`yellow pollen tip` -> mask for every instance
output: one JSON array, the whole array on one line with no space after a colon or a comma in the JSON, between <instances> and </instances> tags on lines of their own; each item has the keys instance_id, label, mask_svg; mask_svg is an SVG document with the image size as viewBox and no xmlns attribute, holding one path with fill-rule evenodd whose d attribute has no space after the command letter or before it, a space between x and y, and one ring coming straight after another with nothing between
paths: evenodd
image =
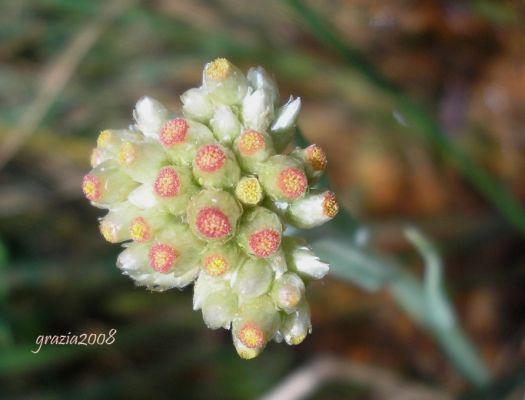
<instances>
[{"instance_id":1,"label":"yellow pollen tip","mask_svg":"<svg viewBox=\"0 0 525 400\"><path fill-rule=\"evenodd\" d=\"M338 214L339 210L339 205L334 194L330 192L328 192L325 196L322 204L323 212L327 217L332 218L336 216Z\"/></svg>"},{"instance_id":2,"label":"yellow pollen tip","mask_svg":"<svg viewBox=\"0 0 525 400\"><path fill-rule=\"evenodd\" d=\"M102 222L100 225L100 231L105 240L111 243L115 243L116 241L115 233L113 228L110 224Z\"/></svg>"},{"instance_id":3,"label":"yellow pollen tip","mask_svg":"<svg viewBox=\"0 0 525 400\"><path fill-rule=\"evenodd\" d=\"M108 144L112 137L112 134L110 130L105 130L101 131L97 139L97 146L102 147L104 147Z\"/></svg>"},{"instance_id":4,"label":"yellow pollen tip","mask_svg":"<svg viewBox=\"0 0 525 400\"><path fill-rule=\"evenodd\" d=\"M259 326L252 323L246 323L241 329L239 333L239 338L242 343L247 347L252 349L259 348L263 347L264 343L264 333Z\"/></svg>"},{"instance_id":5,"label":"yellow pollen tip","mask_svg":"<svg viewBox=\"0 0 525 400\"><path fill-rule=\"evenodd\" d=\"M231 63L227 59L223 58L218 58L207 65L206 70L206 75L211 79L217 81L221 81L225 79L231 72Z\"/></svg>"},{"instance_id":6,"label":"yellow pollen tip","mask_svg":"<svg viewBox=\"0 0 525 400\"><path fill-rule=\"evenodd\" d=\"M83 178L82 187L83 192L88 200L93 201L99 201L102 194L101 191L101 183L99 179L94 175L88 174Z\"/></svg>"},{"instance_id":7,"label":"yellow pollen tip","mask_svg":"<svg viewBox=\"0 0 525 400\"><path fill-rule=\"evenodd\" d=\"M291 167L280 171L278 178L278 186L281 191L287 198L291 199L295 199L301 197L305 193L308 184L307 179L303 171L297 168Z\"/></svg>"},{"instance_id":8,"label":"yellow pollen tip","mask_svg":"<svg viewBox=\"0 0 525 400\"><path fill-rule=\"evenodd\" d=\"M302 334L304 335L299 335L291 337L289 341L291 345L297 345L301 343L306 337L306 335Z\"/></svg>"},{"instance_id":9,"label":"yellow pollen tip","mask_svg":"<svg viewBox=\"0 0 525 400\"><path fill-rule=\"evenodd\" d=\"M100 164L102 158L100 149L98 148L94 148L92 151L90 159L90 165L94 168L98 165Z\"/></svg>"},{"instance_id":10,"label":"yellow pollen tip","mask_svg":"<svg viewBox=\"0 0 525 400\"><path fill-rule=\"evenodd\" d=\"M92 182L87 182L84 186L84 190L87 196L93 196L96 191L96 187L94 183Z\"/></svg>"},{"instance_id":11,"label":"yellow pollen tip","mask_svg":"<svg viewBox=\"0 0 525 400\"><path fill-rule=\"evenodd\" d=\"M119 150L118 159L120 164L124 166L128 166L132 164L135 160L137 155L137 146L132 143L128 142L122 144Z\"/></svg>"},{"instance_id":12,"label":"yellow pollen tip","mask_svg":"<svg viewBox=\"0 0 525 400\"><path fill-rule=\"evenodd\" d=\"M241 136L239 141L238 146L240 153L244 156L253 156L266 147L266 145L264 137L261 133L251 129L244 132Z\"/></svg>"},{"instance_id":13,"label":"yellow pollen tip","mask_svg":"<svg viewBox=\"0 0 525 400\"><path fill-rule=\"evenodd\" d=\"M301 298L301 292L293 288L289 288L284 290L282 294L282 298L283 304L287 306L288 307L295 307L299 302Z\"/></svg>"},{"instance_id":14,"label":"yellow pollen tip","mask_svg":"<svg viewBox=\"0 0 525 400\"><path fill-rule=\"evenodd\" d=\"M249 205L254 205L258 204L261 200L263 196L262 188L257 178L253 177L247 177L241 179L237 185L235 192L238 199L243 203Z\"/></svg>"},{"instance_id":15,"label":"yellow pollen tip","mask_svg":"<svg viewBox=\"0 0 525 400\"><path fill-rule=\"evenodd\" d=\"M228 268L228 263L224 256L220 254L213 254L206 257L204 261L204 266L207 273L212 276L218 276L224 274Z\"/></svg>"},{"instance_id":16,"label":"yellow pollen tip","mask_svg":"<svg viewBox=\"0 0 525 400\"><path fill-rule=\"evenodd\" d=\"M239 349L237 350L239 355L242 359L249 360L255 358L258 354L259 353L253 350L248 351L246 350Z\"/></svg>"},{"instance_id":17,"label":"yellow pollen tip","mask_svg":"<svg viewBox=\"0 0 525 400\"><path fill-rule=\"evenodd\" d=\"M143 217L139 217L134 219L130 227L130 235L133 240L137 242L143 242L148 240L151 238L151 234L149 226L146 221Z\"/></svg>"},{"instance_id":18,"label":"yellow pollen tip","mask_svg":"<svg viewBox=\"0 0 525 400\"><path fill-rule=\"evenodd\" d=\"M321 147L317 145L312 145L307 148L307 156L312 168L317 171L325 171L327 164L327 158L325 153Z\"/></svg>"}]
</instances>

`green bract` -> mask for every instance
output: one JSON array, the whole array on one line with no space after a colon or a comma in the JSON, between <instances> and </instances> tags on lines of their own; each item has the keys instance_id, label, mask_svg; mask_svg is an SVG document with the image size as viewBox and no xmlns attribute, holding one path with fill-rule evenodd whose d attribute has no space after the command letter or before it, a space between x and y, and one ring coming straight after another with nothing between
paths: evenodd
<instances>
[{"instance_id":1,"label":"green bract","mask_svg":"<svg viewBox=\"0 0 525 400\"><path fill-rule=\"evenodd\" d=\"M202 87L187 90L181 97L183 116L175 116L158 101L146 97L139 100L133 113L135 124L127 130L105 130L101 132L91 158L93 170L83 178L83 192L94 206L109 210L100 221L100 230L105 239L113 243L124 242L124 250L118 257L117 266L138 285L157 291L184 287L194 282L194 310L201 309L205 323L211 329L232 328L233 342L241 358L252 358L258 355L270 340L299 344L311 329L309 308L305 298L305 286L310 280L322 278L328 271L328 265L318 259L301 238L282 237L287 224L300 228L312 228L329 220L337 214L338 206L333 193L311 188L326 168L326 156L318 145L286 152L292 139L301 104L299 98L291 99L279 108L277 83L260 67L250 69L246 76L226 59L220 58L204 66Z\"/></svg>"}]
</instances>

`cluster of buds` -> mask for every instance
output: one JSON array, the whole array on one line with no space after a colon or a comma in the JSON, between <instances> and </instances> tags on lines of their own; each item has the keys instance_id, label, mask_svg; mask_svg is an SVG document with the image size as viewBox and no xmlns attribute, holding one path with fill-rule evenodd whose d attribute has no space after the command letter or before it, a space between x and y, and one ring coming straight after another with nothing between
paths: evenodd
<instances>
[{"instance_id":1,"label":"cluster of buds","mask_svg":"<svg viewBox=\"0 0 525 400\"><path fill-rule=\"evenodd\" d=\"M109 210L100 221L100 230L104 238L111 243L125 242L116 265L140 286L157 291L184 287L194 282L194 310L201 310L206 325L212 329L231 328L234 344L240 356L247 359L257 356L270 340L299 344L311 330L310 313L305 297L305 287L310 281L322 278L328 271L328 265L320 260L300 238L283 236L285 227L312 228L332 219L339 212L334 193L313 188L326 166L326 153L317 145L286 151L293 138L301 100L292 98L280 108L276 82L260 67L250 69L246 76L226 59L220 58L205 65L202 86L188 90L181 96L183 116L175 116L156 100L146 97L139 100L133 114L136 123L125 130L104 130L100 134L91 159L93 169L83 178L83 192L94 206Z\"/></svg>"}]
</instances>

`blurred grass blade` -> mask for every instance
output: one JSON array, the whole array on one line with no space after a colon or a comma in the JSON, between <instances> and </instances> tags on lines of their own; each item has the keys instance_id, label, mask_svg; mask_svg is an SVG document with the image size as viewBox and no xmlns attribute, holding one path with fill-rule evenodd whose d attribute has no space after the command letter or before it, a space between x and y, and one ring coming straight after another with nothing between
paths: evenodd
<instances>
[{"instance_id":1,"label":"blurred grass blade","mask_svg":"<svg viewBox=\"0 0 525 400\"><path fill-rule=\"evenodd\" d=\"M443 282L443 267L441 259L433 244L416 228L411 227L406 229L404 233L407 238L417 249L423 257L425 266L425 272L423 282L423 287L429 309L438 325L444 327L451 327L456 321L446 294Z\"/></svg>"},{"instance_id":2,"label":"blurred grass blade","mask_svg":"<svg viewBox=\"0 0 525 400\"><path fill-rule=\"evenodd\" d=\"M349 66L360 72L367 80L385 92L395 101L400 113L406 117L408 123L423 134L439 151L445 158L449 159L467 180L490 202L494 205L509 222L523 234L525 234L525 212L520 204L509 191L504 188L488 173L477 164L448 138L439 125L421 105L411 99L398 87L389 80L356 49L346 43L337 35L328 22L321 17L311 8L299 0L285 0L288 4L298 15L302 17L319 39L338 53L347 61Z\"/></svg>"},{"instance_id":3,"label":"blurred grass blade","mask_svg":"<svg viewBox=\"0 0 525 400\"><path fill-rule=\"evenodd\" d=\"M312 246L318 255L331 265L330 273L334 276L352 283L366 290L375 291L382 289L388 289L397 303L414 321L434 337L456 368L472 383L479 387L486 385L489 380L489 374L475 348L456 322L452 306L443 287L442 268L441 261L433 245L420 233L414 229L410 229L406 232L408 237L422 254L426 263L425 280L421 282L407 270L398 265L396 261L353 243L347 229L334 221L320 233L317 240L312 240ZM339 214L345 214L344 210Z\"/></svg>"},{"instance_id":4,"label":"blurred grass blade","mask_svg":"<svg viewBox=\"0 0 525 400\"><path fill-rule=\"evenodd\" d=\"M443 278L443 267L441 259L434 245L416 228L410 227L405 230L405 235L421 254L425 263L425 270L420 301L425 304L428 328L432 330L439 339L442 347L449 357L467 377L478 385L485 385L489 378L488 372L485 368L481 359L473 346L458 326L453 309L444 287Z\"/></svg>"},{"instance_id":5,"label":"blurred grass blade","mask_svg":"<svg viewBox=\"0 0 525 400\"><path fill-rule=\"evenodd\" d=\"M332 275L351 281L366 290L375 291L384 287L386 283L393 278L393 273L388 269L384 267L384 262L369 254L360 247L349 243L348 237L338 237L334 235L330 235L330 239L322 239L312 243L313 250L319 255L321 259L330 263L330 270Z\"/></svg>"}]
</instances>

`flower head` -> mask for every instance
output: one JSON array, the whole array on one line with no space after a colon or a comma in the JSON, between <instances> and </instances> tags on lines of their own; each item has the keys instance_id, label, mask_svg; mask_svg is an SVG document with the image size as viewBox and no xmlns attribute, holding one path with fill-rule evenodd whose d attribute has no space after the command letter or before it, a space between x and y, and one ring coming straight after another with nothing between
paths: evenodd
<instances>
[{"instance_id":1,"label":"flower head","mask_svg":"<svg viewBox=\"0 0 525 400\"><path fill-rule=\"evenodd\" d=\"M275 80L261 67L253 68L245 75L227 59L219 58L204 66L201 86L187 90L181 97L183 115L174 115L158 101L148 97L138 100L133 115L135 122L129 129L101 131L91 157L92 170L82 180L82 192L94 206L109 210L100 220L100 233L110 243L123 242L124 249L117 258L117 267L138 285L157 291L184 287L194 282L193 309L201 310L205 324L212 329L231 329L234 347L242 358L249 359L258 356L270 340L283 341L289 344L299 344L311 330L310 314L305 294L305 281L323 278L329 266L320 260L302 239L284 236L285 227L290 224L298 228L312 228L334 218L340 208L333 192L311 188L327 167L326 153L316 145L282 154L292 140L302 100L292 98L279 108L279 93Z\"/></svg>"}]
</instances>

